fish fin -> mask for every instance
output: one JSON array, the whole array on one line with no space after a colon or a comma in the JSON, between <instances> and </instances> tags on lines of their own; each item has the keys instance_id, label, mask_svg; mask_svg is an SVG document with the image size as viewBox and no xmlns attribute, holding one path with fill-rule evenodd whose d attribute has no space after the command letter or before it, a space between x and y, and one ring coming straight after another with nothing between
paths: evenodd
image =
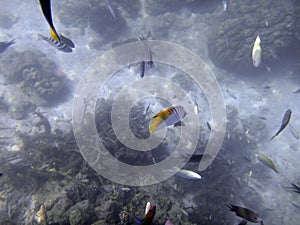
<instances>
[{"instance_id":1,"label":"fish fin","mask_svg":"<svg viewBox=\"0 0 300 225\"><path fill-rule=\"evenodd\" d=\"M60 38L62 42L72 48L75 48L75 45L72 40L66 37L61 34L60 33Z\"/></svg>"},{"instance_id":2,"label":"fish fin","mask_svg":"<svg viewBox=\"0 0 300 225\"><path fill-rule=\"evenodd\" d=\"M55 40L59 42L61 42L60 38L56 31L52 28L50 28L51 37Z\"/></svg>"},{"instance_id":3,"label":"fish fin","mask_svg":"<svg viewBox=\"0 0 300 225\"><path fill-rule=\"evenodd\" d=\"M38 39L39 40L45 40L46 38L47 37L41 34L37 33Z\"/></svg>"},{"instance_id":4,"label":"fish fin","mask_svg":"<svg viewBox=\"0 0 300 225\"><path fill-rule=\"evenodd\" d=\"M152 124L149 125L149 129L150 133L152 133L156 130L157 126L163 122L163 120L159 117L156 117L152 118Z\"/></svg>"},{"instance_id":5,"label":"fish fin","mask_svg":"<svg viewBox=\"0 0 300 225\"><path fill-rule=\"evenodd\" d=\"M139 225L142 224L142 220L139 218L135 216L134 219L135 223Z\"/></svg>"}]
</instances>

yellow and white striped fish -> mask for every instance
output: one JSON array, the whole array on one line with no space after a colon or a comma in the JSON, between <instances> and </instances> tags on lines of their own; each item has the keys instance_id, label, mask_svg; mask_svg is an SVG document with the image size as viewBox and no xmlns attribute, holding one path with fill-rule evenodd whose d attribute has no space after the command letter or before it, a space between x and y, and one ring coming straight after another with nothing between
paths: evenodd
<instances>
[{"instance_id":1,"label":"yellow and white striped fish","mask_svg":"<svg viewBox=\"0 0 300 225\"><path fill-rule=\"evenodd\" d=\"M261 41L260 37L257 35L256 39L253 46L252 53L252 60L253 64L255 67L259 67L259 66L261 62L261 58L262 50L260 45Z\"/></svg>"},{"instance_id":2,"label":"yellow and white striped fish","mask_svg":"<svg viewBox=\"0 0 300 225\"><path fill-rule=\"evenodd\" d=\"M61 51L66 52L72 52L72 48L63 42L58 41L54 39L51 37L47 37L41 34L38 34L39 38L49 43L56 48Z\"/></svg>"},{"instance_id":3,"label":"yellow and white striped fish","mask_svg":"<svg viewBox=\"0 0 300 225\"><path fill-rule=\"evenodd\" d=\"M164 128L166 126L175 125L181 122L181 120L185 117L186 113L186 112L183 106L174 106L169 108L168 108L158 113L152 118L152 122L149 126L149 130L151 134L152 133L157 130Z\"/></svg>"}]
</instances>

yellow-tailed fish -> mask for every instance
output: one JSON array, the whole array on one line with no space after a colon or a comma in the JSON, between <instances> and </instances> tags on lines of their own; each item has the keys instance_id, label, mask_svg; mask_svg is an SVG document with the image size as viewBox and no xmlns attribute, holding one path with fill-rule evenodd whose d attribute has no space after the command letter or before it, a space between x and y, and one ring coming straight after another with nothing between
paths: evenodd
<instances>
[{"instance_id":1,"label":"yellow-tailed fish","mask_svg":"<svg viewBox=\"0 0 300 225\"><path fill-rule=\"evenodd\" d=\"M186 113L186 112L183 106L175 106L168 108L158 113L152 118L152 122L149 126L149 130L151 134L152 133L157 130L164 128L166 126L174 125L180 122L185 117Z\"/></svg>"},{"instance_id":2,"label":"yellow-tailed fish","mask_svg":"<svg viewBox=\"0 0 300 225\"><path fill-rule=\"evenodd\" d=\"M273 160L270 159L266 156L262 154L256 154L256 156L258 160L259 161L264 165L270 168L277 173L278 173L278 169L277 171L275 164L271 161Z\"/></svg>"},{"instance_id":3,"label":"yellow-tailed fish","mask_svg":"<svg viewBox=\"0 0 300 225\"><path fill-rule=\"evenodd\" d=\"M51 37L55 40L61 42L60 38L54 26L52 19L51 5L51 1L49 0L39 0L42 11L44 16L48 23L50 27L50 29Z\"/></svg>"},{"instance_id":4,"label":"yellow-tailed fish","mask_svg":"<svg viewBox=\"0 0 300 225\"><path fill-rule=\"evenodd\" d=\"M39 34L38 33L39 39L43 40L47 42L59 50L65 52L72 52L72 48L65 44L66 43L60 42L56 40L51 37L47 37L43 35Z\"/></svg>"},{"instance_id":5,"label":"yellow-tailed fish","mask_svg":"<svg viewBox=\"0 0 300 225\"><path fill-rule=\"evenodd\" d=\"M255 67L259 67L259 66L261 62L261 58L262 50L260 44L261 44L261 40L259 36L257 36L253 46L252 53L252 60L253 64Z\"/></svg>"}]
</instances>

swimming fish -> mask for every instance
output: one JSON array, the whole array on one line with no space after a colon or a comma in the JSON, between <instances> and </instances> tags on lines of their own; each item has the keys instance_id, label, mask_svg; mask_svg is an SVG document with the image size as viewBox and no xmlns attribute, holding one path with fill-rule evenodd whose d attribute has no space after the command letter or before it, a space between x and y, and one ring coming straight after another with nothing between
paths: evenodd
<instances>
[{"instance_id":1,"label":"swimming fish","mask_svg":"<svg viewBox=\"0 0 300 225\"><path fill-rule=\"evenodd\" d=\"M300 186L299 186L295 184L291 183L292 187L290 187L291 191L295 192L296 193L300 194Z\"/></svg>"},{"instance_id":2,"label":"swimming fish","mask_svg":"<svg viewBox=\"0 0 300 225\"><path fill-rule=\"evenodd\" d=\"M151 203L149 202L146 203L145 211L145 215L147 215L147 214L151 208Z\"/></svg>"},{"instance_id":3,"label":"swimming fish","mask_svg":"<svg viewBox=\"0 0 300 225\"><path fill-rule=\"evenodd\" d=\"M237 100L237 97L231 92L227 89L226 90L226 91L230 97L234 99L235 100Z\"/></svg>"},{"instance_id":4,"label":"swimming fish","mask_svg":"<svg viewBox=\"0 0 300 225\"><path fill-rule=\"evenodd\" d=\"M297 130L290 124L289 126L290 130L290 131L292 135L295 139L299 140L300 136L299 138L299 134Z\"/></svg>"},{"instance_id":5,"label":"swimming fish","mask_svg":"<svg viewBox=\"0 0 300 225\"><path fill-rule=\"evenodd\" d=\"M144 218L142 220L136 217L134 218L135 222L139 225L151 225L153 221L155 214L156 210L156 206L151 206L150 210L148 212Z\"/></svg>"},{"instance_id":6,"label":"swimming fish","mask_svg":"<svg viewBox=\"0 0 300 225\"><path fill-rule=\"evenodd\" d=\"M210 122L206 122L207 127L210 132L211 130L212 129L210 124L208 123Z\"/></svg>"},{"instance_id":7,"label":"swimming fish","mask_svg":"<svg viewBox=\"0 0 300 225\"><path fill-rule=\"evenodd\" d=\"M256 39L253 46L252 53L252 60L253 64L255 67L259 67L259 66L261 62L261 58L262 50L260 44L261 44L261 40L259 36L257 35Z\"/></svg>"},{"instance_id":8,"label":"swimming fish","mask_svg":"<svg viewBox=\"0 0 300 225\"><path fill-rule=\"evenodd\" d=\"M12 41L6 42L0 42L0 54L1 54L6 51L7 48L12 45L15 44L15 39L10 40Z\"/></svg>"},{"instance_id":9,"label":"swimming fish","mask_svg":"<svg viewBox=\"0 0 300 225\"><path fill-rule=\"evenodd\" d=\"M256 223L260 223L259 222L263 225L263 221L259 216L258 214L250 210L249 209L234 205L230 204L232 205L228 205L228 206L230 210L231 211L235 212L237 216L238 216L250 222Z\"/></svg>"},{"instance_id":10,"label":"swimming fish","mask_svg":"<svg viewBox=\"0 0 300 225\"><path fill-rule=\"evenodd\" d=\"M140 73L140 77L143 78L145 73L145 61L141 61L143 62L140 62L140 66L141 70Z\"/></svg>"},{"instance_id":11,"label":"swimming fish","mask_svg":"<svg viewBox=\"0 0 300 225\"><path fill-rule=\"evenodd\" d=\"M161 129L166 126L174 125L181 121L185 116L186 114L186 112L183 106L175 106L168 108L156 114L152 119L152 124L149 125L149 129L150 133L152 133L157 130Z\"/></svg>"},{"instance_id":12,"label":"swimming fish","mask_svg":"<svg viewBox=\"0 0 300 225\"><path fill-rule=\"evenodd\" d=\"M300 89L298 89L293 92L295 94L296 94L300 93Z\"/></svg>"},{"instance_id":13,"label":"swimming fish","mask_svg":"<svg viewBox=\"0 0 300 225\"><path fill-rule=\"evenodd\" d=\"M117 17L115 11L108 2L109 1L106 1L106 5L110 13L115 20L117 19Z\"/></svg>"},{"instance_id":14,"label":"swimming fish","mask_svg":"<svg viewBox=\"0 0 300 225\"><path fill-rule=\"evenodd\" d=\"M64 43L62 42L57 41L51 37L47 37L43 35L39 34L38 33L39 39L43 40L47 42L59 50L65 52L72 52L72 48Z\"/></svg>"},{"instance_id":15,"label":"swimming fish","mask_svg":"<svg viewBox=\"0 0 300 225\"><path fill-rule=\"evenodd\" d=\"M264 165L270 168L277 173L278 173L278 169L277 171L275 164L272 162L273 161L264 155L262 154L256 154L256 157L258 160L259 161Z\"/></svg>"},{"instance_id":16,"label":"swimming fish","mask_svg":"<svg viewBox=\"0 0 300 225\"><path fill-rule=\"evenodd\" d=\"M44 16L48 23L50 27L50 29L51 37L55 40L61 42L60 38L54 26L52 19L51 4L51 0L39 0L42 11Z\"/></svg>"},{"instance_id":17,"label":"swimming fish","mask_svg":"<svg viewBox=\"0 0 300 225\"><path fill-rule=\"evenodd\" d=\"M68 46L70 47L68 48L73 48L75 47L74 43L72 41L61 34L59 35L54 26L52 18L51 4L51 0L39 0L42 11L44 16L48 23L50 27L51 38L57 42L61 43L59 44L64 44ZM70 51L63 51L66 52L72 52L72 50ZM60 50L62 49L57 48Z\"/></svg>"},{"instance_id":18,"label":"swimming fish","mask_svg":"<svg viewBox=\"0 0 300 225\"><path fill-rule=\"evenodd\" d=\"M200 180L201 178L201 176L197 173L193 171L182 169L178 171L176 175L177 175L184 178L192 180Z\"/></svg>"},{"instance_id":19,"label":"swimming fish","mask_svg":"<svg viewBox=\"0 0 300 225\"><path fill-rule=\"evenodd\" d=\"M140 41L142 41L144 45L145 49L145 57L147 60L147 64L151 67L153 66L152 51L151 51L147 41L147 38L141 35L139 36L138 36Z\"/></svg>"},{"instance_id":20,"label":"swimming fish","mask_svg":"<svg viewBox=\"0 0 300 225\"><path fill-rule=\"evenodd\" d=\"M289 108L285 113L282 120L281 125L279 129L275 135L273 136L272 136L271 140L272 140L283 131L283 130L288 124L290 120L292 112Z\"/></svg>"}]
</instances>

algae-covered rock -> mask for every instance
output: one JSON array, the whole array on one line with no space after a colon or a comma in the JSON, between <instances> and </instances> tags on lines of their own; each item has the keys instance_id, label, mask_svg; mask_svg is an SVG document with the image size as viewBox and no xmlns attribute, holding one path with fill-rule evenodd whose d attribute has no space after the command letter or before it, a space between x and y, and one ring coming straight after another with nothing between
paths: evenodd
<instances>
[{"instance_id":1,"label":"algae-covered rock","mask_svg":"<svg viewBox=\"0 0 300 225\"><path fill-rule=\"evenodd\" d=\"M74 225L85 224L86 221L89 216L90 216L88 212L89 202L88 200L84 200L82 201L77 203L73 206L70 208L69 213L69 220L71 225Z\"/></svg>"},{"instance_id":2,"label":"algae-covered rock","mask_svg":"<svg viewBox=\"0 0 300 225\"><path fill-rule=\"evenodd\" d=\"M7 81L12 84L17 84L18 86L29 101L37 105L48 105L64 101L70 88L69 87L69 83L65 76L61 76L62 72L58 70L58 66L54 62L47 58L46 54L39 51L32 51L28 50L23 52L8 51L0 60L0 71L5 77Z\"/></svg>"},{"instance_id":3,"label":"algae-covered rock","mask_svg":"<svg viewBox=\"0 0 300 225\"><path fill-rule=\"evenodd\" d=\"M227 11L214 15L219 18L214 31L209 40L209 52L212 59L216 65L232 71L244 73L258 71L252 64L251 54L253 45L257 35L261 37L262 58L262 62L260 66L260 70L267 70L266 65L270 65L278 60L278 56L292 47L294 43L295 39L294 33L295 29L294 23L296 14L295 14L293 0L288 0L284 2L280 1L269 0L265 1L254 0L252 1L230 1Z\"/></svg>"}]
</instances>

